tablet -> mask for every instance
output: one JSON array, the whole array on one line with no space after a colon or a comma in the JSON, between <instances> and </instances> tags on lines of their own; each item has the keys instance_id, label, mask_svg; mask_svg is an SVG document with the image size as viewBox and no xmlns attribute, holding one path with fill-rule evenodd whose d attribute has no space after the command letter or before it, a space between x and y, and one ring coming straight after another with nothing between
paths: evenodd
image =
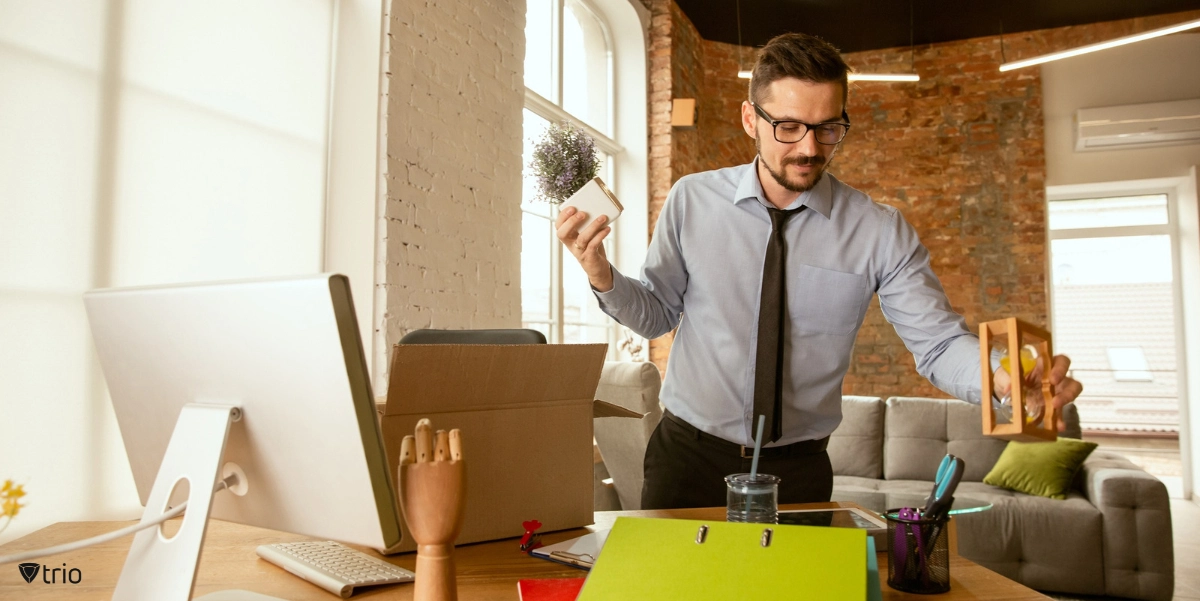
<instances>
[{"instance_id":1,"label":"tablet","mask_svg":"<svg viewBox=\"0 0 1200 601\"><path fill-rule=\"evenodd\" d=\"M868 534L875 539L877 550L882 551L887 550L887 523L877 515L859 508L835 508L831 509L793 510L782 510L778 512L778 523L782 524L855 528L866 530Z\"/></svg>"}]
</instances>

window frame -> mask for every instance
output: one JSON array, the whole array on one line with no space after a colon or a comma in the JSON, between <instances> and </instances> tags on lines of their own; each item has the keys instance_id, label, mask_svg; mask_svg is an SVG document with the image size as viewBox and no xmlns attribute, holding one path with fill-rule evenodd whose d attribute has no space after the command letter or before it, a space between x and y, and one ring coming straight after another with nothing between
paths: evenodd
<instances>
[{"instance_id":1,"label":"window frame","mask_svg":"<svg viewBox=\"0 0 1200 601\"><path fill-rule=\"evenodd\" d=\"M1185 236L1195 237L1198 233L1194 220L1197 210L1194 168L1188 177L1177 177L1051 186L1046 187L1047 216L1050 202L1163 194L1167 195L1167 224L1064 230L1051 230L1046 226L1046 265L1050 328L1053 334L1054 295L1051 241L1058 239L1165 234L1169 236L1172 259L1173 296L1176 333L1177 392L1179 407L1179 435L1181 443L1182 479L1184 498L1191 498L1193 491L1191 437L1196 430L1191 424L1192 368L1188 355L1188 343L1196 341L1189 329L1184 315L1190 311L1185 304L1186 289L1200 284L1195 279L1196 259L1184 253ZM1194 247L1195 241L1187 242L1189 248Z\"/></svg>"},{"instance_id":2,"label":"window frame","mask_svg":"<svg viewBox=\"0 0 1200 601\"><path fill-rule=\"evenodd\" d=\"M615 138L603 133L563 108L563 42L564 20L567 0L554 0L551 4L553 13L551 20L556 26L550 37L555 50L551 58L554 100L546 98L526 85L524 89L524 109L552 123L566 122L584 131L595 140L597 149L608 156L605 163L609 171L606 183L614 189L619 185L620 173L616 163L627 151ZM547 323L549 331L548 339L549 343L561 343L565 338L565 330L567 326L598 327L593 324L566 321L563 269L564 265L563 247L550 230L548 234L550 249L549 315ZM579 4L597 22L605 44L607 128L616 133L617 73L611 24L603 13L587 0L570 0ZM606 336L611 358L616 345L618 324L609 319ZM621 234L614 229L610 241L606 240L606 248L611 260L616 264L620 252L615 242ZM550 207L549 218L551 225L557 219L559 208L555 205ZM523 205L522 211L544 219L542 214L529 210Z\"/></svg>"}]
</instances>

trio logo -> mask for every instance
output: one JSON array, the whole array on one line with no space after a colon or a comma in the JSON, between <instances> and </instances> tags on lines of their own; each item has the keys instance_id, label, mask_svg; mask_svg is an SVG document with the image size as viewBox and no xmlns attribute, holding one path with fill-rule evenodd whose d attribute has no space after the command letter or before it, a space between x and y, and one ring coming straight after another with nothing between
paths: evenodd
<instances>
[{"instance_id":1,"label":"trio logo","mask_svg":"<svg viewBox=\"0 0 1200 601\"><path fill-rule=\"evenodd\" d=\"M32 581L37 575L41 567L41 564L33 563L20 563L18 567L22 576L28 584L32 582Z\"/></svg>"},{"instance_id":2,"label":"trio logo","mask_svg":"<svg viewBox=\"0 0 1200 601\"><path fill-rule=\"evenodd\" d=\"M35 563L20 563L18 568L21 575L27 583L32 583L40 571L42 574L42 581L47 584L58 584L60 572L62 578L61 583L79 584L82 580L82 572L77 568L67 568L67 564L64 563L62 568L55 568L51 569L46 566Z\"/></svg>"}]
</instances>

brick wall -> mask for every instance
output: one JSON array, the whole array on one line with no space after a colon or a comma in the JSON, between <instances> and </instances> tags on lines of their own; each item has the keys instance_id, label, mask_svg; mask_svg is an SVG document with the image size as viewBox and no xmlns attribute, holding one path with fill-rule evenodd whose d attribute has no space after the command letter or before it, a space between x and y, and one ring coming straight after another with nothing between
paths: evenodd
<instances>
[{"instance_id":1,"label":"brick wall","mask_svg":"<svg viewBox=\"0 0 1200 601\"><path fill-rule=\"evenodd\" d=\"M672 98L681 97L673 86L677 75L673 68L676 42L681 37L674 31L678 28L692 28L683 38L689 40L700 37L672 0L650 0L651 28L648 48L649 72L649 148L648 181L649 188L648 229L652 237L654 227L670 187L679 177L675 172L675 135L670 124ZM649 342L649 358L665 373L667 355L674 332ZM687 60L694 63L694 55Z\"/></svg>"},{"instance_id":2,"label":"brick wall","mask_svg":"<svg viewBox=\"0 0 1200 601\"><path fill-rule=\"evenodd\" d=\"M386 153L381 184L386 191L380 227L386 250L377 260L377 304L386 308L382 321L386 343L375 363L386 367L391 347L406 332L425 327L452 329L519 327L521 316L520 276L522 127L525 2L498 0L390 2L383 92L386 99L382 145ZM386 382L386 372L377 375L377 382Z\"/></svg>"},{"instance_id":3,"label":"brick wall","mask_svg":"<svg viewBox=\"0 0 1200 601\"><path fill-rule=\"evenodd\" d=\"M1034 323L1047 323L1045 220L1045 161L1043 145L1040 72L1037 68L1000 74L1001 53L998 38L988 38L921 47L915 54L915 68L923 80L907 84L859 83L852 87L848 110L854 127L833 168L839 178L871 195L876 201L899 208L918 231L954 309L963 314L972 329L980 321L1013 315ZM914 360L880 312L876 300L869 311L855 347L855 357L843 387L847 394L946 396L915 373ZM846 55L851 66L862 72L909 72L913 60L907 49L863 52Z\"/></svg>"},{"instance_id":4,"label":"brick wall","mask_svg":"<svg viewBox=\"0 0 1200 601\"><path fill-rule=\"evenodd\" d=\"M900 208L930 250L934 270L941 279L954 309L962 313L972 329L981 321L1013 315L1043 325L1047 320L1045 217L1045 164L1040 69L1032 68L1000 74L999 63L1121 36L1195 18L1197 12L1008 35L1004 39L984 38L917 47L846 54L850 66L863 72L910 71L914 67L923 79L917 83L856 83L850 89L848 110L854 127L829 171L880 202ZM652 111L651 155L659 162L651 177L651 220L652 224L672 183L687 173L744 163L754 157L753 145L739 125L737 107L746 96L746 80L736 79L738 47L700 40L693 26L670 0L652 0L656 23L651 33L652 48L663 49L671 65L653 65L652 76L677 97L697 97L700 115L695 131L669 128L669 98L652 95L652 102L666 102L667 115ZM857 341L852 366L843 387L845 394L946 396L916 373L913 359L873 301ZM670 345L670 337L651 342L651 358L664 370ZM753 64L753 49L743 49L743 63L747 69Z\"/></svg>"},{"instance_id":5,"label":"brick wall","mask_svg":"<svg viewBox=\"0 0 1200 601\"><path fill-rule=\"evenodd\" d=\"M649 227L652 232L671 185L683 175L749 161L754 157L754 145L739 128L731 129L726 124L737 125L741 96L745 94L746 80L721 76L728 68L736 75L738 46L705 41L675 3L670 0L648 0L652 16L650 42L650 102ZM697 98L697 127L673 129L669 124L672 98ZM664 374L673 333L650 342L650 358ZM748 64L753 58L753 50L745 50L743 60Z\"/></svg>"}]
</instances>

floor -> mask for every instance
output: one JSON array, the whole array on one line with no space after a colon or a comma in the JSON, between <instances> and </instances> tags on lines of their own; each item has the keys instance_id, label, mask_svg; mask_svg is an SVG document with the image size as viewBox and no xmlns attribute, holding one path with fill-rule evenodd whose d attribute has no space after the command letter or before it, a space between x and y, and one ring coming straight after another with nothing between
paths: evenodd
<instances>
[{"instance_id":1,"label":"floor","mask_svg":"<svg viewBox=\"0 0 1200 601\"><path fill-rule=\"evenodd\" d=\"M1176 584L1175 589L1175 599L1200 600L1200 535L1200 506L1192 501L1172 499L1173 535L1174 539Z\"/></svg>"}]
</instances>

